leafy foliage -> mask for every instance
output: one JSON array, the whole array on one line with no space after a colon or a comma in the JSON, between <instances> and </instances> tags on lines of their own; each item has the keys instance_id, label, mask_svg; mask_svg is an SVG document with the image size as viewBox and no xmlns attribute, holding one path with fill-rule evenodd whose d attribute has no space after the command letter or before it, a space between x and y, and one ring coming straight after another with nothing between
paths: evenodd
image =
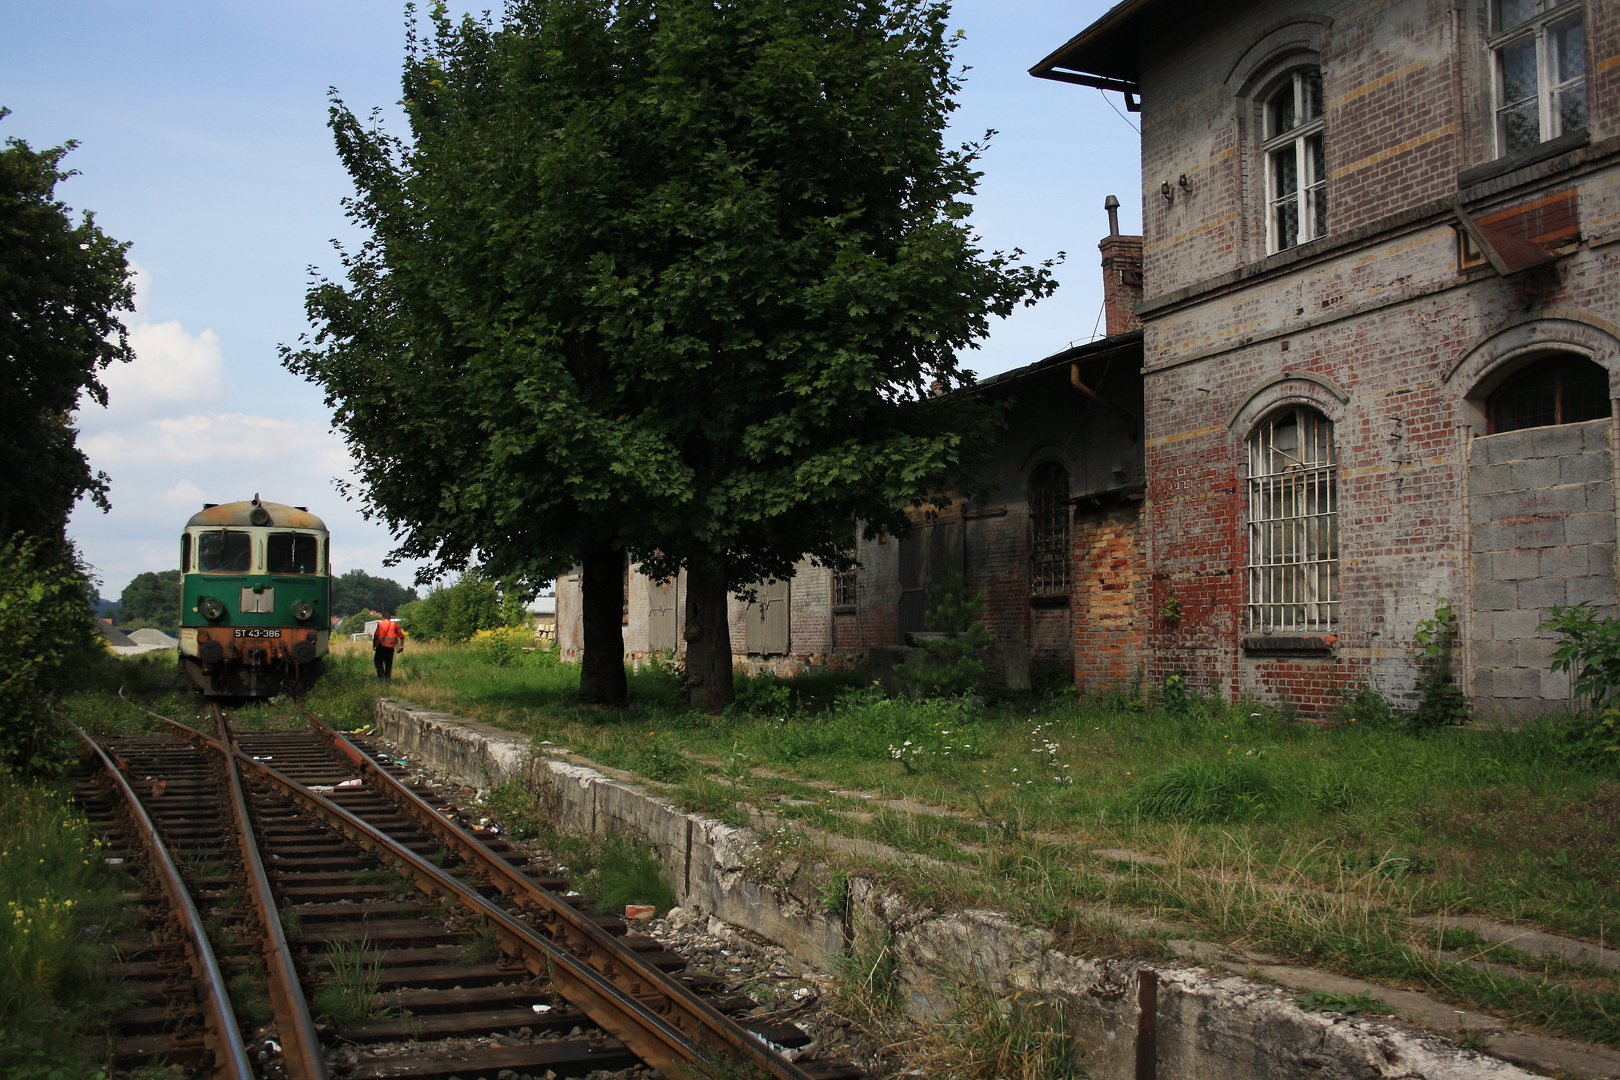
<instances>
[{"instance_id":1,"label":"leafy foliage","mask_svg":"<svg viewBox=\"0 0 1620 1080\"><path fill-rule=\"evenodd\" d=\"M1586 602L1567 608L1553 607L1539 629L1557 632L1566 640L1553 652L1552 670L1572 672L1574 693L1590 702L1588 716L1570 720L1567 730L1567 752L1573 756L1620 766L1620 620L1598 616L1596 609Z\"/></svg>"},{"instance_id":2,"label":"leafy foliage","mask_svg":"<svg viewBox=\"0 0 1620 1080\"><path fill-rule=\"evenodd\" d=\"M1442 599L1437 606L1434 618L1419 622L1414 638L1419 679L1411 696L1419 703L1409 722L1418 730L1465 724L1470 716L1467 697L1456 683L1453 673L1454 648L1459 632L1456 614L1447 600Z\"/></svg>"},{"instance_id":3,"label":"leafy foliage","mask_svg":"<svg viewBox=\"0 0 1620 1080\"><path fill-rule=\"evenodd\" d=\"M83 493L107 510L105 474L92 475L87 459L77 447L70 417L82 399L104 406L108 395L97 374L112 362L132 360L127 331L114 313L133 309L133 288L125 255L128 246L103 234L88 211L76 224L68 207L54 197L56 184L74 175L60 166L76 142L37 152L20 140L9 137L0 153L0 414L6 421L0 432L0 538L18 532L61 539L68 512Z\"/></svg>"},{"instance_id":4,"label":"leafy foliage","mask_svg":"<svg viewBox=\"0 0 1620 1080\"><path fill-rule=\"evenodd\" d=\"M370 574L363 570L353 569L333 578L331 584L332 610L334 614L346 616L363 611L378 613L396 614L402 605L418 598L415 589L407 588L392 580Z\"/></svg>"},{"instance_id":5,"label":"leafy foliage","mask_svg":"<svg viewBox=\"0 0 1620 1080\"><path fill-rule=\"evenodd\" d=\"M0 773L43 764L50 758L42 752L55 736L53 712L57 698L67 689L74 673L88 665L103 650L88 607L89 588L82 572L74 565L51 556L58 546L45 540L14 538L0 546Z\"/></svg>"},{"instance_id":6,"label":"leafy foliage","mask_svg":"<svg viewBox=\"0 0 1620 1080\"><path fill-rule=\"evenodd\" d=\"M117 619L122 627L134 628L146 626L173 631L180 625L180 570L174 569L156 572L144 572L135 576L120 595Z\"/></svg>"},{"instance_id":7,"label":"leafy foliage","mask_svg":"<svg viewBox=\"0 0 1620 1080\"><path fill-rule=\"evenodd\" d=\"M350 635L365 632L366 623L382 618L382 614L373 610L363 609L346 617L337 627L337 633L341 635Z\"/></svg>"},{"instance_id":8,"label":"leafy foliage","mask_svg":"<svg viewBox=\"0 0 1620 1080\"><path fill-rule=\"evenodd\" d=\"M843 566L851 519L898 528L908 501L930 497L985 445L989 419L972 395L940 394L970 381L956 355L987 333L987 322L1053 290L1050 270L979 249L967 221L980 145L947 151L942 138L957 86L942 5L922 0L740 0L720 6L703 0L515 0L496 23L434 13L427 37L413 31L404 76L409 141L366 126L338 100L330 124L358 192L348 210L369 239L342 257L346 281L317 280L306 297L315 335L283 353L288 368L320 384L357 459L364 502L400 533L400 553L459 569L480 558L492 574L543 578L629 552L655 575L683 565L734 586L785 574L806 554ZM587 612L586 640L611 611ZM724 638L720 623L696 647Z\"/></svg>"},{"instance_id":9,"label":"leafy foliage","mask_svg":"<svg viewBox=\"0 0 1620 1080\"><path fill-rule=\"evenodd\" d=\"M422 599L402 605L396 617L408 635L422 640L467 641L480 631L504 626L509 606L504 604L496 583L476 570L468 570L452 586L434 588Z\"/></svg>"},{"instance_id":10,"label":"leafy foliage","mask_svg":"<svg viewBox=\"0 0 1620 1080\"><path fill-rule=\"evenodd\" d=\"M471 640L475 652L486 661L500 667L509 666L523 659L525 646L532 646L535 639L533 633L522 627L503 627L480 630L474 633Z\"/></svg>"}]
</instances>

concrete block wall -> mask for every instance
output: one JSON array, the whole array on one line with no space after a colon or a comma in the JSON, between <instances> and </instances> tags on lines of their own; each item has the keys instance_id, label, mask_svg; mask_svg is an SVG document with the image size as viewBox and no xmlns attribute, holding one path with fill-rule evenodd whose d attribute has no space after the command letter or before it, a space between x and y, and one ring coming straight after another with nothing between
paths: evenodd
<instances>
[{"instance_id":1,"label":"concrete block wall","mask_svg":"<svg viewBox=\"0 0 1620 1080\"><path fill-rule=\"evenodd\" d=\"M1471 448L1469 471L1472 597L1472 665L1468 674L1472 692L1493 714L1512 717L1555 711L1570 706L1570 676L1549 670L1550 656L1557 643L1556 635L1536 629L1551 607L1590 601L1612 617L1616 612L1615 565L1616 520L1610 419L1577 424L1530 429L1476 438Z\"/></svg>"}]
</instances>

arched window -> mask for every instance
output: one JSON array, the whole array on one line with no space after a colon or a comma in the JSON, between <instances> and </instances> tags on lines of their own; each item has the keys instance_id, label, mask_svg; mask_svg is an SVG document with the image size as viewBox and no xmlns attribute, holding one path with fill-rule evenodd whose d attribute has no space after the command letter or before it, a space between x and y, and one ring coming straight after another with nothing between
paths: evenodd
<instances>
[{"instance_id":1,"label":"arched window","mask_svg":"<svg viewBox=\"0 0 1620 1080\"><path fill-rule=\"evenodd\" d=\"M1296 405L1271 415L1248 439L1249 625L1251 629L1306 634L1325 633L1335 625L1339 596L1339 541L1336 490L1336 461L1332 422L1314 409Z\"/></svg>"},{"instance_id":2,"label":"arched window","mask_svg":"<svg viewBox=\"0 0 1620 1080\"><path fill-rule=\"evenodd\" d=\"M1069 590L1069 478L1066 470L1059 462L1049 461L1037 467L1031 476L1029 486L1029 503L1031 550L1031 597L1036 598L1067 597Z\"/></svg>"},{"instance_id":3,"label":"arched window","mask_svg":"<svg viewBox=\"0 0 1620 1080\"><path fill-rule=\"evenodd\" d=\"M1265 100L1263 151L1266 165L1268 253L1276 253L1320 237L1326 233L1327 207L1323 95L1321 71L1313 67L1296 71Z\"/></svg>"},{"instance_id":4,"label":"arched window","mask_svg":"<svg viewBox=\"0 0 1620 1080\"><path fill-rule=\"evenodd\" d=\"M1532 427L1576 423L1609 417L1612 411L1608 371L1601 366L1582 357L1565 354L1552 356L1536 361L1509 378L1488 397L1486 403L1487 434L1498 434Z\"/></svg>"}]
</instances>

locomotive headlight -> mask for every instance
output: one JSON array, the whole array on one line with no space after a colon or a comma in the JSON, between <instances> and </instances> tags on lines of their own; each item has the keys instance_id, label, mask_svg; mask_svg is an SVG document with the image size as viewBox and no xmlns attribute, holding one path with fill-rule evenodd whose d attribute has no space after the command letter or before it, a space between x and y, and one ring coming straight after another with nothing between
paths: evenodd
<instances>
[{"instance_id":1,"label":"locomotive headlight","mask_svg":"<svg viewBox=\"0 0 1620 1080\"><path fill-rule=\"evenodd\" d=\"M306 600L300 600L293 605L292 612L295 618L300 621L306 621L312 617L314 610L312 603Z\"/></svg>"},{"instance_id":2,"label":"locomotive headlight","mask_svg":"<svg viewBox=\"0 0 1620 1080\"><path fill-rule=\"evenodd\" d=\"M221 600L211 597L203 597L199 599L198 610L206 619L217 620L225 614L225 605Z\"/></svg>"}]
</instances>

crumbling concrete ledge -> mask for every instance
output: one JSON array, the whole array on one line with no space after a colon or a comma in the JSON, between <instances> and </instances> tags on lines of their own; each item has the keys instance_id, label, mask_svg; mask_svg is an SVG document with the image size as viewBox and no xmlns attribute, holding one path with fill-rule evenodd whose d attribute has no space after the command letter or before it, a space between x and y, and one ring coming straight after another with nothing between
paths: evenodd
<instances>
[{"instance_id":1,"label":"crumbling concrete ledge","mask_svg":"<svg viewBox=\"0 0 1620 1080\"><path fill-rule=\"evenodd\" d=\"M1050 931L1021 926L992 911L931 912L860 880L852 881L842 917L826 913L807 869L758 881L755 834L674 808L621 774L534 752L524 736L395 700L382 700L377 705L379 733L426 764L474 787L492 787L518 777L532 789L542 812L560 830L578 835L633 833L653 843L681 902L753 932L824 968L849 951L888 949L907 1012L922 1019L941 1018L953 1009L954 988L971 978L1000 996L1061 1005L1074 1033L1089 1050L1085 1066L1096 1080L1126 1080L1138 1076L1139 990L1145 969L1157 970L1156 1029L1153 1049L1158 1080L1394 1080L1515 1080L1535 1075L1496 1057L1465 1050L1416 1027L1393 1020L1305 1012L1284 989L1200 967L1080 959L1052 949Z\"/></svg>"}]
</instances>

